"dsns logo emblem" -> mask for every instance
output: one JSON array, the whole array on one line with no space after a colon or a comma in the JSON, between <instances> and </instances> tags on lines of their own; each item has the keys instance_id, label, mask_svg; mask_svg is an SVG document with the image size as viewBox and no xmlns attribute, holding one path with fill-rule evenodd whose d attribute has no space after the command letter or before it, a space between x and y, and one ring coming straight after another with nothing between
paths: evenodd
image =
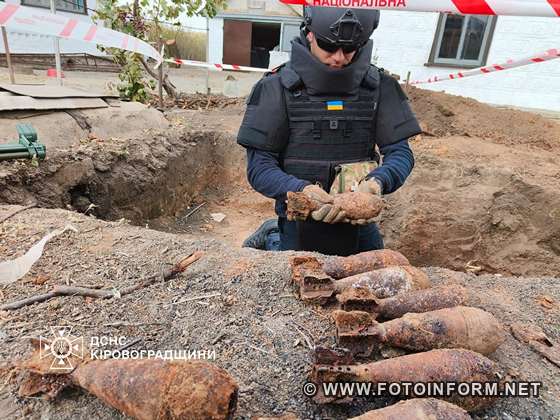
<instances>
[{"instance_id":1,"label":"dsns logo emblem","mask_svg":"<svg viewBox=\"0 0 560 420\"><path fill-rule=\"evenodd\" d=\"M76 337L71 334L73 327L63 326L50 326L51 334L50 338L40 337L40 358L43 359L49 357L53 359L50 368L54 370L73 370L72 358L76 358L83 359L83 337Z\"/></svg>"}]
</instances>

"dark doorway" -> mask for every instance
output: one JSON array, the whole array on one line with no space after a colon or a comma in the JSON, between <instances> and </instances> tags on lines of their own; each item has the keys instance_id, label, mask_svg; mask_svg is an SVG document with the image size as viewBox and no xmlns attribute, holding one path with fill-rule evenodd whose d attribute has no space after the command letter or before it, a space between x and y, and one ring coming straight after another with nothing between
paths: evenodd
<instances>
[{"instance_id":1,"label":"dark doorway","mask_svg":"<svg viewBox=\"0 0 560 420\"><path fill-rule=\"evenodd\" d=\"M255 67L268 68L270 57L269 52L280 44L281 23L273 23L253 22L252 25L251 60L251 66Z\"/></svg>"}]
</instances>

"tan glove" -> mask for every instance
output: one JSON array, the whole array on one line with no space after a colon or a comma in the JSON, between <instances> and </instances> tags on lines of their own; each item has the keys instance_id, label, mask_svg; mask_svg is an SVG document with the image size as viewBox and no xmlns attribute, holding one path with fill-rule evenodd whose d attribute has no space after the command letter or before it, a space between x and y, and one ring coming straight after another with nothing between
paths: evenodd
<instances>
[{"instance_id":1,"label":"tan glove","mask_svg":"<svg viewBox=\"0 0 560 420\"><path fill-rule=\"evenodd\" d=\"M317 210L312 212L311 215L312 219L316 221L332 224L342 222L346 217L346 213L340 209L340 207L333 204L334 198L320 187L317 185L309 185L301 191L311 199L318 202L323 205Z\"/></svg>"},{"instance_id":2,"label":"tan glove","mask_svg":"<svg viewBox=\"0 0 560 420\"><path fill-rule=\"evenodd\" d=\"M331 195L324 190L318 185L307 185L302 191L307 197L322 204L333 203L334 199Z\"/></svg>"},{"instance_id":3,"label":"tan glove","mask_svg":"<svg viewBox=\"0 0 560 420\"><path fill-rule=\"evenodd\" d=\"M325 204L319 209L310 213L313 220L331 224L339 223L346 220L346 212L337 205L331 204Z\"/></svg>"}]
</instances>

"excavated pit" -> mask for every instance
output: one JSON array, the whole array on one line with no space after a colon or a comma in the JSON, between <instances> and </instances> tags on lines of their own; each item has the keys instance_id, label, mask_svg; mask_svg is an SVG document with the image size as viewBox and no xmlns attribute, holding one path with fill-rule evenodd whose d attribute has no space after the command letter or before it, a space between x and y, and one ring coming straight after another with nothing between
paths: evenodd
<instances>
[{"instance_id":1,"label":"excavated pit","mask_svg":"<svg viewBox=\"0 0 560 420\"><path fill-rule=\"evenodd\" d=\"M556 163L560 152L560 124L534 114L490 107L469 99L411 88L408 92L425 133L411 141L417 165L404 187L387 197L387 207L381 218L381 227L387 247L401 251L414 265L443 267L460 271L514 275L555 275L560 269L560 172ZM274 216L272 201L253 191L246 181L244 150L235 144L235 136L244 111L243 106L235 102L223 108L191 110L170 110L164 114L135 104L123 104L117 109L80 111L78 120L62 112L27 118L39 130L39 138L47 144L49 159L36 168L28 162L3 163L0 167L0 202L11 204L37 203L40 207L70 209L106 220L127 219L134 224L168 232L219 238L237 247L263 221ZM2 119L0 135L9 139L17 120Z\"/></svg>"},{"instance_id":2,"label":"excavated pit","mask_svg":"<svg viewBox=\"0 0 560 420\"><path fill-rule=\"evenodd\" d=\"M118 151L83 150L71 156L55 156L36 169L30 168L29 164L20 162L11 164L16 176L12 178L15 182L5 187L0 195L3 202L12 204L36 202L39 207L56 208L70 208L82 213L87 213L106 220L125 218L135 224L142 225L149 220L177 214L199 199L201 194L238 184L234 179L242 164L242 153L231 153L232 138L219 132L183 132L177 130L164 135L159 133L152 137L138 138L110 145L118 147ZM221 185L217 186L218 178Z\"/></svg>"},{"instance_id":3,"label":"excavated pit","mask_svg":"<svg viewBox=\"0 0 560 420\"><path fill-rule=\"evenodd\" d=\"M40 135L51 130L58 120L66 121L68 115L64 113L53 113L48 123L39 118L29 121L36 126L40 138L48 147L48 159L37 167L26 161L4 162L0 170L0 202L11 204L35 204L39 207L68 209L109 221L125 219L134 224L171 232L190 233L193 227L207 229L210 213L216 204L243 195L246 189L244 151L235 145L234 131L216 125L216 113L208 112L207 121L203 118L191 122L196 113L187 111L166 116L154 110L141 108L127 112L129 118L138 122L134 130L119 130L119 119L113 123L117 126L111 131L106 128L111 122L99 127L92 126L86 131L69 130L64 139ZM82 111L82 117L87 121L93 119L89 112ZM223 226L230 226L229 220Z\"/></svg>"}]
</instances>

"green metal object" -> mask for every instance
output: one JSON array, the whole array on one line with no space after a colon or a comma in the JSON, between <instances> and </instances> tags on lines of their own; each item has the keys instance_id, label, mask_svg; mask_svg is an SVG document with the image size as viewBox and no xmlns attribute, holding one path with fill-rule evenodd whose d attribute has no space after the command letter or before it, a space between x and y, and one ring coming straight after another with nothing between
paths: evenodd
<instances>
[{"instance_id":1,"label":"green metal object","mask_svg":"<svg viewBox=\"0 0 560 420\"><path fill-rule=\"evenodd\" d=\"M46 146L38 142L37 138L37 134L34 128L29 124L18 124L16 127L19 138L19 143L0 144L0 161L15 159L34 159L43 160L46 156Z\"/></svg>"}]
</instances>

